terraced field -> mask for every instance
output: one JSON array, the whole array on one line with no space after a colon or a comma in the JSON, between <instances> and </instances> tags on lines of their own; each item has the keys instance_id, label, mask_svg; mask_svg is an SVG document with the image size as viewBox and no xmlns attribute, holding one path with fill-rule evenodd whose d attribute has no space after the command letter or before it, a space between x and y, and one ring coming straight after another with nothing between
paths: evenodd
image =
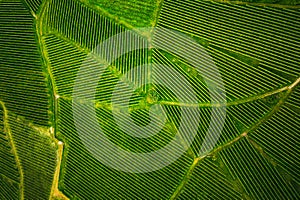
<instances>
[{"instance_id":1,"label":"terraced field","mask_svg":"<svg viewBox=\"0 0 300 200\"><path fill-rule=\"evenodd\" d=\"M297 1L247 1L169 0L125 1L85 0L0 0L0 76L0 194L0 199L204 199L300 199L299 117L300 113L300 8ZM150 152L157 152L172 143L174 137L179 141L173 149L183 148L184 152L173 162L155 170L147 170L152 163L154 167L168 161L168 156L156 162L151 156L144 160L135 160L129 164L143 172L135 173L125 168L132 155L145 155ZM116 41L108 54L98 53L98 45L117 35L130 30L134 33L135 45L142 47L118 56L109 65L105 59L119 54L123 50ZM102 154L96 148L106 150L98 142L102 133L118 149L105 154L105 160L118 166L113 167L100 159ZM212 61L196 57L198 51L181 39L173 40L175 34L191 39L204 50ZM219 96L226 95L225 102L214 102L211 87L212 82ZM95 119L101 130L90 126L89 108L94 108ZM187 100L191 99L187 85L192 89L196 102L190 101L182 102L178 94L183 94ZM163 46L180 47L179 51L173 52L157 48L156 44ZM169 88L162 84L148 82L148 80L164 80L172 82ZM209 131L220 132L220 136L215 140L206 136ZM209 68L203 67L209 62L213 63L221 78ZM146 134L157 133L148 137L135 137L140 128ZM190 60L204 64L200 72ZM162 65L176 72L159 72ZM176 86L177 92L170 89L183 77L185 81ZM222 116L222 108L227 108L223 121L215 118ZM210 148L205 146L207 139L214 146ZM78 107L83 120L78 123ZM128 35L122 40L125 44L131 39ZM194 58L182 56L179 52L184 52ZM89 65L88 71L83 72L84 65ZM189 138L194 126L195 136ZM101 75L94 69L101 69ZM197 116L197 124L193 116ZM192 114L197 109L197 115Z\"/></svg>"}]
</instances>

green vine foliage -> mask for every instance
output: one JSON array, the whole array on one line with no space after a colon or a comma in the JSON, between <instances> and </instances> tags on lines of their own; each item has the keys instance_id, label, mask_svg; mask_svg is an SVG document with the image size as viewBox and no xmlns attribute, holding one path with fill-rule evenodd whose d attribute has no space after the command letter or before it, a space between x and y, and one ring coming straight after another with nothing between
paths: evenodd
<instances>
[{"instance_id":1,"label":"green vine foliage","mask_svg":"<svg viewBox=\"0 0 300 200\"><path fill-rule=\"evenodd\" d=\"M255 1L184 0L144 0L0 0L0 145L0 199L206 199L300 199L299 155L300 99L300 8L297 1ZM180 126L182 106L199 107L201 117L196 136L187 151L173 163L159 170L145 173L132 173L119 171L103 164L90 153L82 142L74 123L73 103L85 104L73 98L73 89L80 66L97 45L114 35L130 29L143 38L149 39L151 34L137 31L142 27L158 27L177 31L193 39L209 53L221 74L226 92L226 118L221 135L213 149L203 155L198 155L210 123L212 109L221 105L211 103L207 86L202 77L191 64L178 55L155 48L130 52L116 59L99 78L94 104L98 121L110 141L129 152L147 152L159 149L170 142ZM117 112L111 105L112 94L122 74L137 66L149 63L154 63L170 67L183 75L192 86L199 104L180 104L176 96L167 88L157 85L148 85L133 92L130 101L130 116L136 124L143 126L149 123L149 108L153 100L163 106L167 120L158 134L147 139L135 138L125 133L117 126L112 113ZM62 157L59 148L62 141L63 145Z\"/></svg>"}]
</instances>

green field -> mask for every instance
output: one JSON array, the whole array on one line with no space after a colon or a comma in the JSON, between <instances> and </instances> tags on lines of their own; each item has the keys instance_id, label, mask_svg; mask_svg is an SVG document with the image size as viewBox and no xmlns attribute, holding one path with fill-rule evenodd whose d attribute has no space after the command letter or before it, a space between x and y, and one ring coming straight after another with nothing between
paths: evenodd
<instances>
[{"instance_id":1,"label":"green field","mask_svg":"<svg viewBox=\"0 0 300 200\"><path fill-rule=\"evenodd\" d=\"M48 199L235 199L300 199L300 138L300 19L300 2L296 0L245 0L237 1L205 0L143 0L0 0L0 180L0 200L13 199L43 200ZM98 45L117 34L132 30L140 40L169 45L173 35L167 34L161 39L155 29L143 31L141 27L169 29L191 38L209 54L219 71L224 85L227 100L224 104L212 102L207 78L213 82L218 78L208 69L203 69L207 77L197 71L194 66L179 54L156 48L150 48L143 43L143 49L135 50L118 57L100 75L93 96L95 100L77 98L74 94L76 80L83 64ZM136 153L146 153L158 150L169 144L180 129L184 118L183 109L199 108L199 124L196 124L197 132L187 150L174 162L158 170L142 173L134 173L117 170L100 161L85 143L76 125L74 105L93 105L96 119L107 139L123 151ZM152 63L165 66L178 72L190 85L197 99L197 103L181 102L171 89L159 84L145 84L137 89L134 82L130 83L131 94L126 93L125 86L132 79L122 81L121 88L115 88L124 75L139 66ZM147 126L152 121L161 123L162 114L166 120L156 135L146 138L135 137L123 130L118 124L117 119L124 119L127 113L138 127ZM212 120L214 109L226 106L226 118L215 146L207 152L200 153ZM129 96L129 107L114 107L113 97L115 89L120 89L121 101ZM96 140L99 134L84 120L82 124L85 134ZM87 64L97 69L104 58L96 54ZM160 115L150 115L150 110L155 103L161 105L164 112ZM193 54L194 50L182 40L177 40L183 51ZM168 75L148 71L146 76L169 80ZM181 146L187 146L188 135L180 132ZM91 83L92 77L85 76L81 81L87 86ZM134 71L131 78L139 77L144 72ZM126 124L131 133L135 133L135 129ZM112 151L111 158L118 160ZM89 111L85 110L81 113L87 115ZM88 90L81 93L89 94ZM176 80L180 77L170 77Z\"/></svg>"}]
</instances>

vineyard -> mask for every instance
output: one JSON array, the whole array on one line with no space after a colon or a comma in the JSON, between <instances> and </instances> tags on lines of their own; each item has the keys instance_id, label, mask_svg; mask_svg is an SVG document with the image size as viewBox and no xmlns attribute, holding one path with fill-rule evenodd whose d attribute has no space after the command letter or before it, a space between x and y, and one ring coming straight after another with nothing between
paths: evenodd
<instances>
[{"instance_id":1,"label":"vineyard","mask_svg":"<svg viewBox=\"0 0 300 200\"><path fill-rule=\"evenodd\" d=\"M56 200L63 199L300 199L300 148L300 52L300 1L282 1L265 0L237 1L202 0L148 0L144 1L130 0L0 0L0 180L0 199L27 199L31 200L48 199ZM150 155L146 163L136 160L131 165L144 171L140 173L118 170L125 166L131 155L145 155L150 152L157 152L172 143L174 138L179 139L176 148L186 149L175 161L157 170L147 171L148 163L155 165ZM122 38L129 30L140 47L118 56L110 63L103 60L103 55L97 52L99 45L119 34L126 45L130 37ZM100 135L96 128L90 126L89 105L94 109L95 119L104 135L119 150L107 151L104 157L111 163L119 163L115 169L99 159L96 147L106 149L98 143ZM173 40L175 34L183 38L188 38L201 47L211 61L196 57L197 51L183 39ZM214 140L206 135L210 130L221 133L212 148L203 151L205 142ZM116 41L106 57L113 57L123 50ZM147 82L151 80L171 80L176 92L162 84ZM225 95L225 102L214 102L211 88L216 88L219 96ZM149 137L134 137L139 129L157 133ZM181 47L174 53L155 47L156 43L162 46ZM187 88L191 88L197 103L191 101L183 102L177 94L182 94L186 100L192 99ZM201 73L196 69L191 60L203 64ZM218 74L204 67L208 63L213 63ZM172 69L174 73L158 71L161 66ZM222 109L227 110L223 120L214 120L216 116L222 116ZM197 110L198 122L194 124L193 110ZM95 69L105 66L99 77ZM193 126L196 130L194 137L190 138ZM181 84L174 86L180 78L184 78ZM77 118L78 107L83 118ZM90 67L82 73L85 64ZM185 52L186 58L177 52Z\"/></svg>"}]
</instances>

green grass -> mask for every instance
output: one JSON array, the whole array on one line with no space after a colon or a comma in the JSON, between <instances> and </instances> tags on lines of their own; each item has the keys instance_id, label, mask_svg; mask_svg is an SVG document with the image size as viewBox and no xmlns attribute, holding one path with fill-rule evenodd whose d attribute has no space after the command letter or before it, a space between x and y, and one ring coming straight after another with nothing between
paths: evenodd
<instances>
[{"instance_id":1,"label":"green grass","mask_svg":"<svg viewBox=\"0 0 300 200\"><path fill-rule=\"evenodd\" d=\"M156 21L157 7L160 4L155 0L148 0L144 1L132 0L127 1L117 0L112 0L114 1L108 0L103 1L99 0L81 0L84 2L89 5L93 6L95 8L100 10L104 10L109 13L115 17L115 20L120 20L124 21L132 26L137 27L142 27L153 26L153 22L155 22Z\"/></svg>"},{"instance_id":2,"label":"green grass","mask_svg":"<svg viewBox=\"0 0 300 200\"><path fill-rule=\"evenodd\" d=\"M41 5L43 1L44 0L24 0L24 2L26 5L30 10L31 11L33 12L31 13L37 13L39 8Z\"/></svg>"},{"instance_id":3,"label":"green grass","mask_svg":"<svg viewBox=\"0 0 300 200\"><path fill-rule=\"evenodd\" d=\"M298 0L240 0L240 2L256 3L266 4L270 4L273 5L271 4L282 5L299 5L300 3L300 1ZM232 0L228 0L230 1Z\"/></svg>"},{"instance_id":4,"label":"green grass","mask_svg":"<svg viewBox=\"0 0 300 200\"><path fill-rule=\"evenodd\" d=\"M299 97L300 67L300 37L300 11L291 7L280 8L279 4L296 5L297 1L254 1L248 5L233 2L177 0L154 1L64 0L1 0L0 5L0 74L2 78L0 84L0 132L0 199L61 199L51 189L57 184L52 180L59 180L58 189L70 199L270 199L299 199L300 180L299 175L299 126L300 104ZM121 149L133 152L148 152L162 148L171 141L180 126L182 106L199 108L200 120L197 133L191 147L175 162L157 171L136 174L119 171L106 166L95 158L84 145L75 126L72 104L85 104L87 100L73 99L73 87L79 69L82 63L95 46L113 35L132 29L143 38L149 39L149 35L134 28L152 26L168 28L188 35L205 48L215 63L222 76L226 92L226 120L220 137L214 149L202 155L198 155L211 120L212 108L225 105L211 102L211 98L203 76L186 60L178 55L158 49L147 49L130 52L117 59L107 68L99 79L95 95L96 116L107 138ZM167 120L158 134L146 139L136 138L118 128L112 112L121 117L128 110L112 108L112 94L121 76L136 66L153 62L166 66L177 71L190 83L197 96L198 103L180 102L170 89L157 84L149 84L134 90L131 94L119 92L124 96L130 94L129 113L135 123L141 126L149 124L149 108L154 102L163 105ZM56 138L65 143L59 177L53 177L58 162ZM99 59L96 55L95 60L90 60L91 66L96 67ZM162 41L167 45L172 35L167 35ZM183 46L183 50L193 52L188 46ZM86 133L98 136L85 127ZM90 80L87 76L84 80L87 85ZM211 80L216 78L207 71ZM157 74L166 79L166 74ZM267 7L265 3L275 3Z\"/></svg>"},{"instance_id":5,"label":"green grass","mask_svg":"<svg viewBox=\"0 0 300 200\"><path fill-rule=\"evenodd\" d=\"M46 76L43 72L41 58L38 49L33 18L30 13L22 3L18 1L5 1L0 1L0 29L1 35L0 40L1 48L0 61L1 59L0 72L1 80L0 84L1 96L1 100L6 103L7 109L19 115L24 117L28 120L33 122L38 125L47 126L49 117L48 110L50 104L46 80Z\"/></svg>"},{"instance_id":6,"label":"green grass","mask_svg":"<svg viewBox=\"0 0 300 200\"><path fill-rule=\"evenodd\" d=\"M17 198L20 197L21 191L20 189L21 177L17 162L16 155L11 138L10 134L10 130L7 124L7 114L4 106L1 102L0 107L0 161L1 159L0 166L0 177L1 181L0 186L0 195L1 199Z\"/></svg>"},{"instance_id":7,"label":"green grass","mask_svg":"<svg viewBox=\"0 0 300 200\"><path fill-rule=\"evenodd\" d=\"M269 121L258 128L258 129L249 137L259 144L267 155L273 159L284 172L285 176L290 176L289 180L292 180L298 184L299 184L299 167L298 164L300 161L298 156L299 152L299 141L297 138L299 131L297 127L299 127L299 112L300 104L299 99L300 89L299 86L286 102L279 112L274 115ZM295 187L299 189L299 185ZM275 135L274 133L281 133ZM288 121L288 125L284 125L287 123Z\"/></svg>"},{"instance_id":8,"label":"green grass","mask_svg":"<svg viewBox=\"0 0 300 200\"><path fill-rule=\"evenodd\" d=\"M2 199L20 199L19 184L15 182L13 182L5 177L1 176L0 177L0 192L1 190L0 197Z\"/></svg>"},{"instance_id":9,"label":"green grass","mask_svg":"<svg viewBox=\"0 0 300 200\"><path fill-rule=\"evenodd\" d=\"M0 199L48 199L49 197L53 178L53 174L56 164L56 148L52 138L48 135L43 136L49 127L51 112L51 93L45 68L43 66L43 58L41 58L37 41L34 17L34 13L39 7L40 1L29 1L25 2L17 1L9 1L5 0L0 2L0 43L1 49L0 60L0 73L1 77L0 90L0 103L4 102L5 108L5 112L3 112L4 107L1 107L1 116L0 141L1 149L0 154L1 159L0 174L1 178L0 191ZM44 133L38 133L34 128L36 128Z\"/></svg>"},{"instance_id":10,"label":"green grass","mask_svg":"<svg viewBox=\"0 0 300 200\"><path fill-rule=\"evenodd\" d=\"M56 145L53 139L47 135L39 132L26 124L19 119L11 116L9 121L13 138L15 143L16 151L19 157L20 163L24 177L23 185L24 189L24 199L48 199L50 195L53 178L54 171L56 166Z\"/></svg>"},{"instance_id":11,"label":"green grass","mask_svg":"<svg viewBox=\"0 0 300 200\"><path fill-rule=\"evenodd\" d=\"M161 198L167 198L170 196L170 192L176 188L192 160L189 156L184 155L171 165L159 171L145 174L135 174L120 172L110 168L97 161L83 146L76 133L76 130L72 121L70 121L69 116L72 115L71 110L72 105L70 101L60 100L60 117L59 130L60 134L63 134L65 141L69 144L62 170L63 180L61 183L60 187L64 193L70 197L87 198L91 199L96 198L131 198L135 197L146 198L150 196L156 199ZM122 145L122 138L119 137L118 142L119 146L127 147L131 144L125 141ZM81 187L82 182L87 186ZM107 126L112 124L107 122ZM151 144L148 140L147 145ZM112 129L108 129L111 133ZM72 173L77 170L77 173ZM158 143L157 139L155 142ZM137 148L136 144L134 147Z\"/></svg>"},{"instance_id":12,"label":"green grass","mask_svg":"<svg viewBox=\"0 0 300 200\"><path fill-rule=\"evenodd\" d=\"M196 167L192 175L190 180L182 192L177 199L241 199L243 191L238 187L230 176L225 167L221 167L217 160L214 158L207 158Z\"/></svg>"}]
</instances>

